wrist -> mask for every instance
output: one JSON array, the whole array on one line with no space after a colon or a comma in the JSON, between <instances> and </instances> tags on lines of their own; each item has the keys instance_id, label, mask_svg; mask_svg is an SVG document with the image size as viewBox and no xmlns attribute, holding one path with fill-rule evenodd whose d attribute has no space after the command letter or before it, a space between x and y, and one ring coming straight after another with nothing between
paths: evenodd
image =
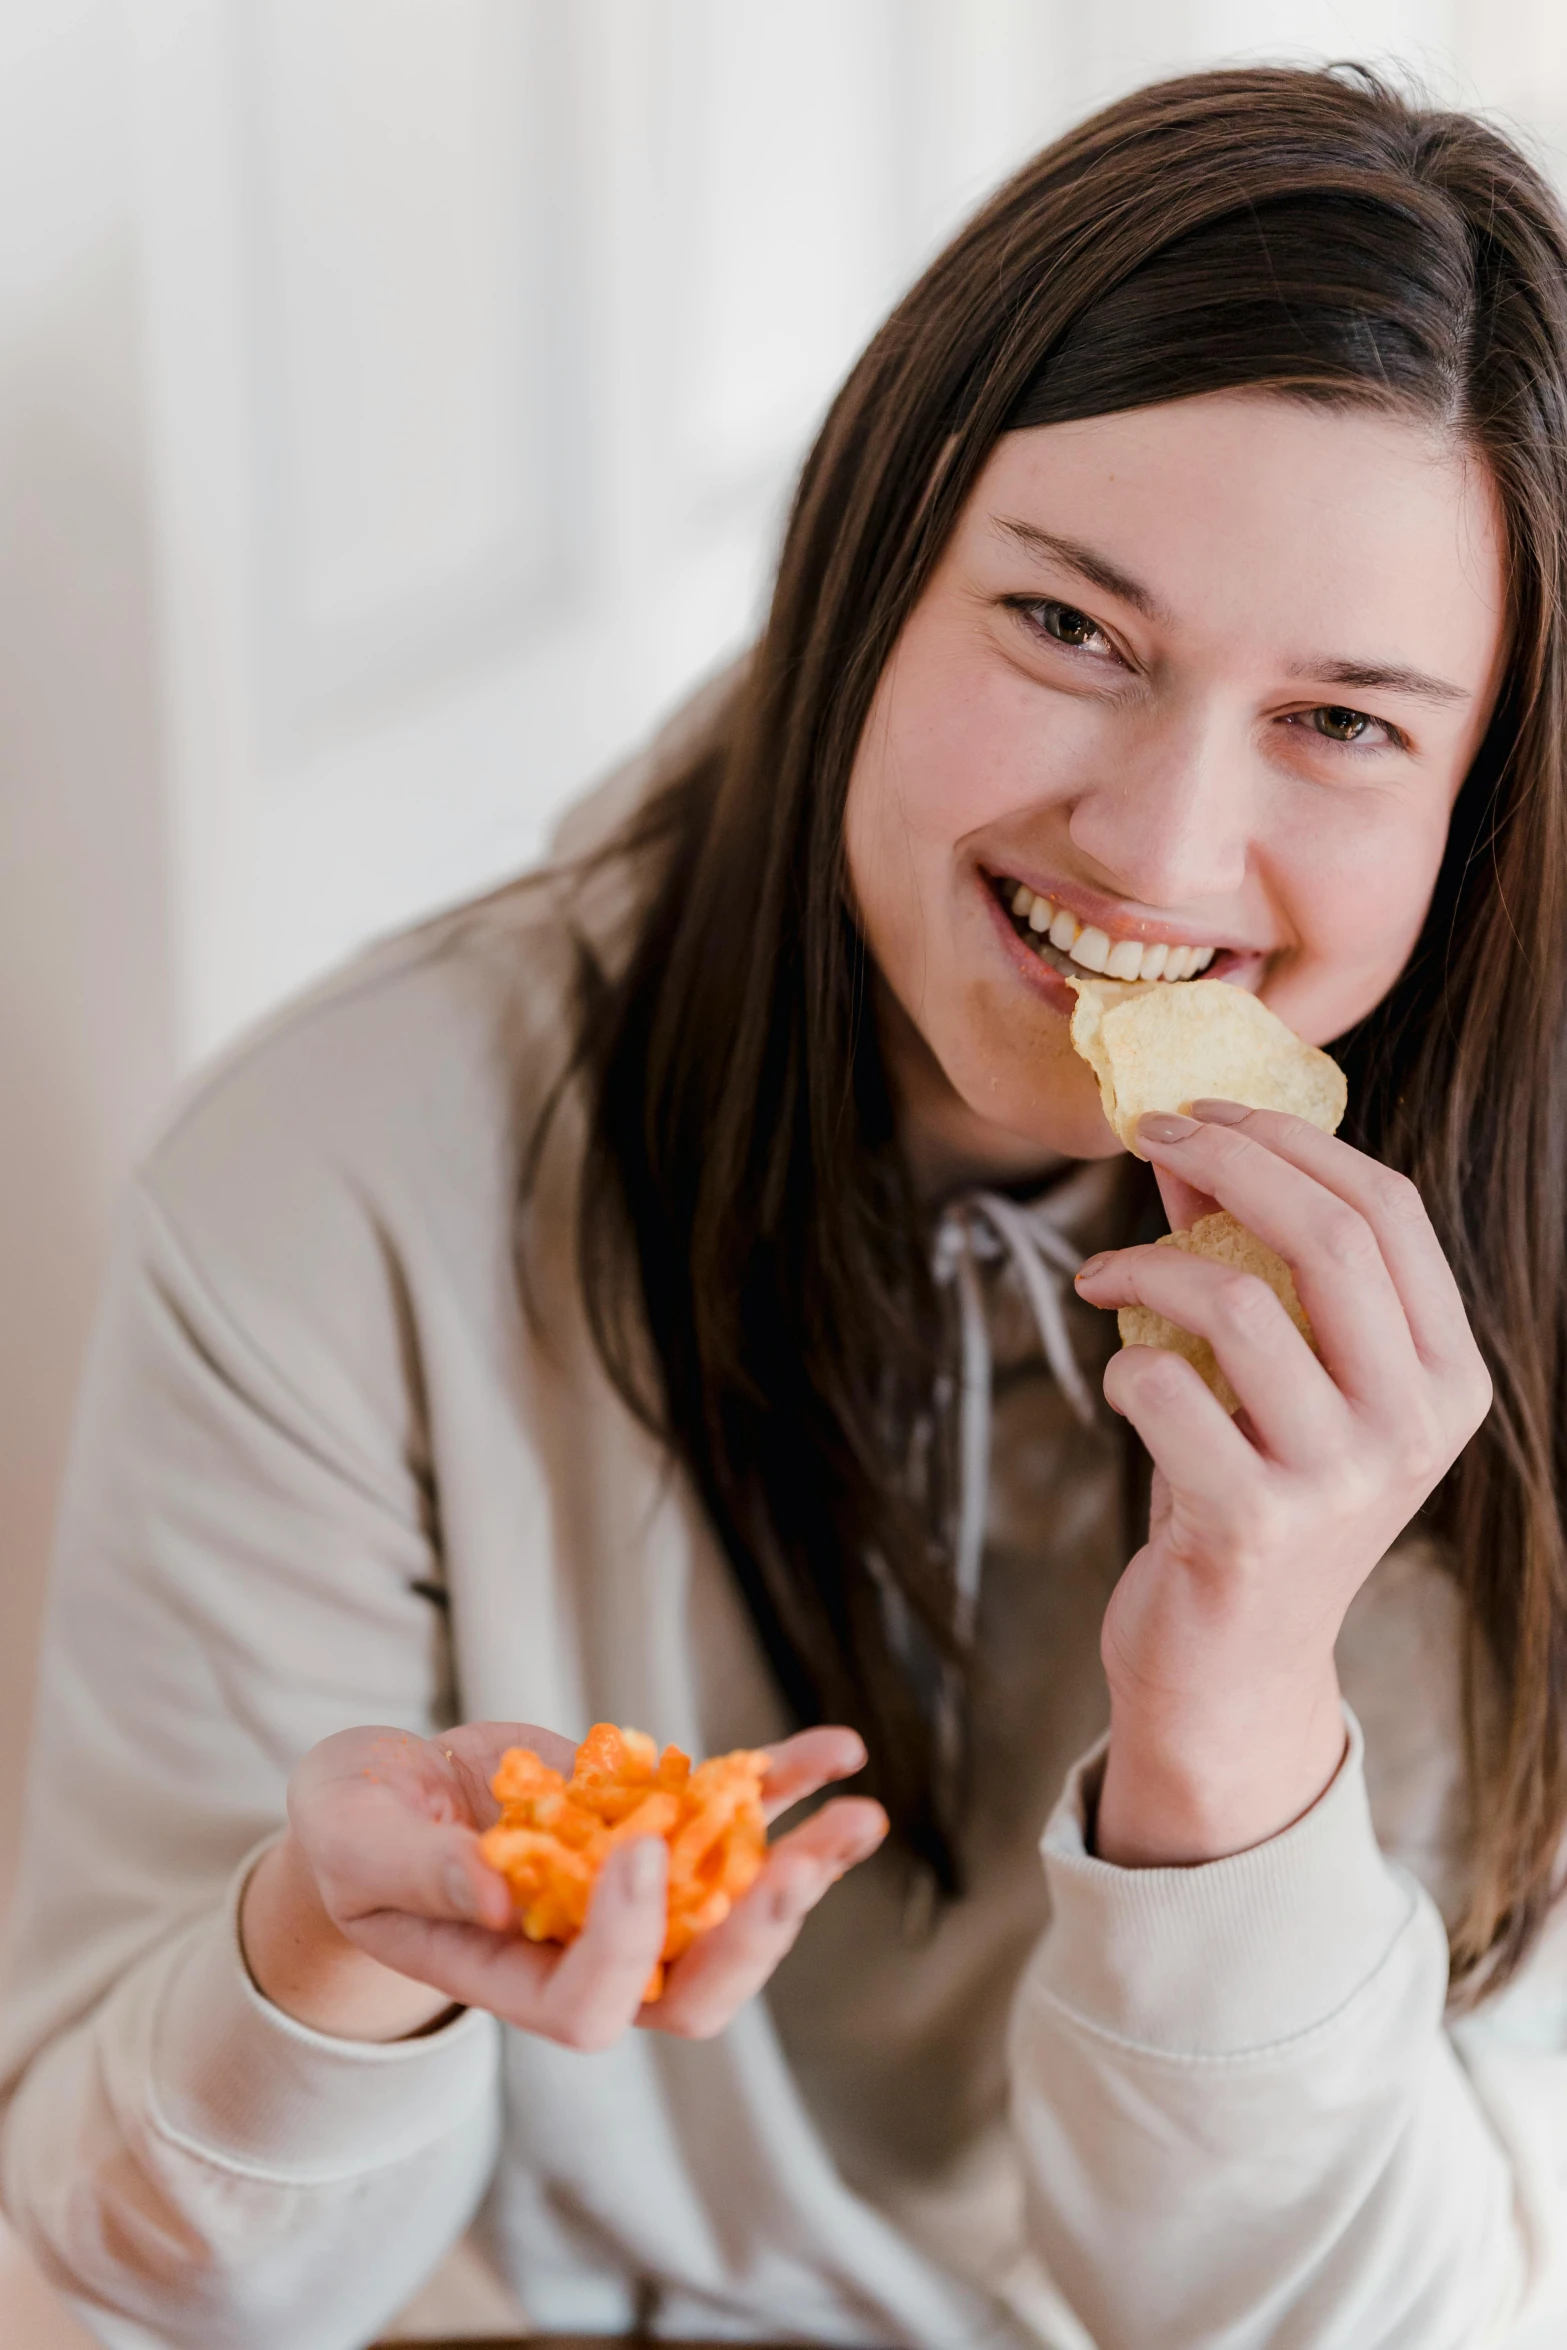
<instances>
[{"instance_id":1,"label":"wrist","mask_svg":"<svg viewBox=\"0 0 1567 2350\"><path fill-rule=\"evenodd\" d=\"M1238 1709L1228 1716L1217 1706L1152 1719L1143 1707L1112 1698L1110 1739L1094 1821L1094 1849L1099 1858L1121 1867L1197 1866L1252 1848L1282 1833L1315 1806L1339 1772L1348 1738L1335 1674L1321 1685L1292 1704Z\"/></svg>"},{"instance_id":2,"label":"wrist","mask_svg":"<svg viewBox=\"0 0 1567 2350\"><path fill-rule=\"evenodd\" d=\"M238 1908L241 1951L250 1978L263 1997L295 2021L330 2037L386 2043L419 2034L443 2016L453 2005L447 1995L381 1964L346 1936L326 1911L307 1861L290 1828L261 1858L245 1885Z\"/></svg>"}]
</instances>

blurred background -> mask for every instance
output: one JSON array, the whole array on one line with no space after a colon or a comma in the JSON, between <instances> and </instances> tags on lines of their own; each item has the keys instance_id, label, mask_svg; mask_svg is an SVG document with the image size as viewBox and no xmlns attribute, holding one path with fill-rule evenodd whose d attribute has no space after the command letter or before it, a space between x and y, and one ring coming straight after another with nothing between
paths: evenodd
<instances>
[{"instance_id":1,"label":"blurred background","mask_svg":"<svg viewBox=\"0 0 1567 2350\"><path fill-rule=\"evenodd\" d=\"M1394 62L1439 96L1493 111L1560 175L1567 171L1567 9L1560 0L706 0L702 0L0 0L0 1912L11 1870L39 1600L74 1380L115 1196L182 1077L250 1021L370 936L488 884L536 856L554 813L753 629L793 470L839 377L887 307L962 216L1011 166L1095 103L1159 72L1234 57ZM86 2341L0 2240L0 2339L42 2350Z\"/></svg>"}]
</instances>

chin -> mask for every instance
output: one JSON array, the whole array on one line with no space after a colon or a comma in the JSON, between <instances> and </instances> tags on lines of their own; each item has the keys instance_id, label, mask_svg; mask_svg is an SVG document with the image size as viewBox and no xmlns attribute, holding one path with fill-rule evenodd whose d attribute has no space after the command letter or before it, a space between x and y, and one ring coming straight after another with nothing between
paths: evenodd
<instances>
[{"instance_id":1,"label":"chin","mask_svg":"<svg viewBox=\"0 0 1567 2350\"><path fill-rule=\"evenodd\" d=\"M999 1154L1023 1164L1030 1154L1084 1160L1123 1155L1124 1147L1103 1116L1096 1082L1090 1070L1068 1048L1064 1061L1051 1055L1018 1069L1015 1052L1008 1053L1005 1074L991 1064L989 1083L957 1088L972 1114L995 1136Z\"/></svg>"}]
</instances>

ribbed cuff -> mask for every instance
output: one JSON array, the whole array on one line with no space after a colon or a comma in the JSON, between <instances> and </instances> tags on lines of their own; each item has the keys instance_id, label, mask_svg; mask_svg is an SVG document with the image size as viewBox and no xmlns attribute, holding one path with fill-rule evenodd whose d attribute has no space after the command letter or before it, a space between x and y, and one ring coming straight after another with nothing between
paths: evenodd
<instances>
[{"instance_id":1,"label":"ribbed cuff","mask_svg":"<svg viewBox=\"0 0 1567 2350\"><path fill-rule=\"evenodd\" d=\"M1052 1922L1035 1966L1036 1985L1095 2028L1162 2053L1206 2056L1236 2054L1286 2040L1327 2020L1373 1975L1417 1911L1415 1890L1387 1864L1376 1841L1364 1785L1362 1732L1346 1707L1349 1745L1338 1774L1312 1809L1278 1836L1234 1856L1188 1868L1123 1869L1093 1857L1086 1848L1089 1801L1108 1741L1080 1760L1044 1833L1041 1848L1052 1901Z\"/></svg>"},{"instance_id":2,"label":"ribbed cuff","mask_svg":"<svg viewBox=\"0 0 1567 2350\"><path fill-rule=\"evenodd\" d=\"M290 2018L255 1987L245 1966L238 1928L239 1896L270 1838L236 1870L223 1912L195 1928L168 1976L152 2025L150 2097L157 2128L195 2154L247 2174L314 2184L392 2165L451 2132L494 2087L498 2076L499 2026L483 2011L467 2010L435 2033L390 2043L367 2043L326 2036Z\"/></svg>"}]
</instances>

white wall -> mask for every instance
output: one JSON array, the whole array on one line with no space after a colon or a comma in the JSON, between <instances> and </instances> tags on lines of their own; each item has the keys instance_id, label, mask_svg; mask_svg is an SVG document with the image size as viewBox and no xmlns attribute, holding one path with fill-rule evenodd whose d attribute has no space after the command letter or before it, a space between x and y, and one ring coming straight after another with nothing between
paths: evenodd
<instances>
[{"instance_id":1,"label":"white wall","mask_svg":"<svg viewBox=\"0 0 1567 2350\"><path fill-rule=\"evenodd\" d=\"M94 1285L106 1216L128 1156L174 1076L176 1028L158 679L152 627L154 580L138 343L139 325L115 17L105 0L14 0L0 14L0 1137L0 1722L25 1718L34 1609L79 1342ZM7 1731L0 1819L0 1876L10 1868L15 1734Z\"/></svg>"},{"instance_id":2,"label":"white wall","mask_svg":"<svg viewBox=\"0 0 1567 2350\"><path fill-rule=\"evenodd\" d=\"M8 0L0 10L0 1896L9 1877L38 1602L72 1389L113 1195L175 1072L177 1031L159 679L153 632L154 574L121 28L111 0ZM73 2340L43 2287L0 2253L0 2340L50 2350Z\"/></svg>"},{"instance_id":3,"label":"white wall","mask_svg":"<svg viewBox=\"0 0 1567 2350\"><path fill-rule=\"evenodd\" d=\"M751 626L792 465L838 374L934 243L1005 168L1092 102L1159 70L1227 54L1403 56L1439 87L1502 104L1549 139L1567 129L1567 11L1547 0L989 0L293 0L0 0L0 1620L0 1898L10 1870L37 1603L73 1381L113 1197L179 1070L365 936L487 882L535 852L553 809ZM47 2350L43 2303L0 2270L0 2336Z\"/></svg>"}]
</instances>

